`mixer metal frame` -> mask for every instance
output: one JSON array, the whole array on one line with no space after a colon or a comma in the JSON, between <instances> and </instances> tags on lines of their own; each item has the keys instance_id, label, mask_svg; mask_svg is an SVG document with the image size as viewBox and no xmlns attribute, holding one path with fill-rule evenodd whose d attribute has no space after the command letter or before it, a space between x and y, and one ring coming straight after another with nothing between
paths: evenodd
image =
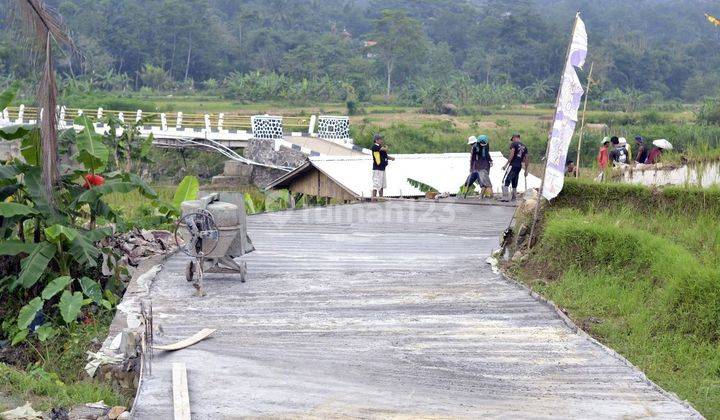
<instances>
[{"instance_id":1,"label":"mixer metal frame","mask_svg":"<svg viewBox=\"0 0 720 420\"><path fill-rule=\"evenodd\" d=\"M189 261L185 270L185 277L188 282L192 282L196 290L196 294L201 297L206 295L203 286L205 272L212 273L241 273L241 282L245 282L247 271L246 261L236 262L231 256L213 257L206 257L218 246L219 230L211 213L206 210L200 210L183 216L176 222L174 235L177 246L183 253L195 259ZM179 233L180 229L185 229L191 238L188 242L184 242ZM209 241L210 248L206 249Z\"/></svg>"}]
</instances>

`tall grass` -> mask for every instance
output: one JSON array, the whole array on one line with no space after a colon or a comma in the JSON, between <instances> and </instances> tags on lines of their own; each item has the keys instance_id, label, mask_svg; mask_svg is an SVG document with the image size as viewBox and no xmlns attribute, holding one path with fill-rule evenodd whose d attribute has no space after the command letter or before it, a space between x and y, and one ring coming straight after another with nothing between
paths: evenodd
<instances>
[{"instance_id":1,"label":"tall grass","mask_svg":"<svg viewBox=\"0 0 720 420\"><path fill-rule=\"evenodd\" d=\"M718 418L720 414L720 190L672 188L653 190L638 186L592 183L570 180L559 198L548 209L541 239L532 253L530 262L520 270L521 276L539 291L567 310L574 319L592 334L622 354L663 387L690 401L708 418ZM544 277L543 283L533 280Z\"/></svg>"}]
</instances>

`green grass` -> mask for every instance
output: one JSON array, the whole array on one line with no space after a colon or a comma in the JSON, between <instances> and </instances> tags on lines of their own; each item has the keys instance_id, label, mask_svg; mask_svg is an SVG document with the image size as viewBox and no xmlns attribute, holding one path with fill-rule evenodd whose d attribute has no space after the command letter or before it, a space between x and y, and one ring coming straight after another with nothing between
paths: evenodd
<instances>
[{"instance_id":1,"label":"green grass","mask_svg":"<svg viewBox=\"0 0 720 420\"><path fill-rule=\"evenodd\" d=\"M87 377L84 371L87 350L96 348L107 335L114 311L102 311L95 315L91 322L75 325L61 329L57 337L42 343L32 340L25 344L23 350L30 362L28 366L12 366L0 362L0 411L22 404L26 401L30 401L35 409L45 411L55 407L69 408L75 405L103 400L110 405L126 405L130 398L116 391L109 385Z\"/></svg>"},{"instance_id":2,"label":"green grass","mask_svg":"<svg viewBox=\"0 0 720 420\"><path fill-rule=\"evenodd\" d=\"M720 418L720 210L720 191L692 189L670 188L660 191L634 186L611 184L594 184L596 188L585 182L570 181L568 187L547 212L542 235L527 264L514 268L520 277L536 290L567 310L572 318L594 336L626 357L662 387L688 400L708 418ZM599 323L585 321L598 318Z\"/></svg>"},{"instance_id":3,"label":"green grass","mask_svg":"<svg viewBox=\"0 0 720 420\"><path fill-rule=\"evenodd\" d=\"M39 369L25 371L0 363L0 393L9 395L4 408L0 403L0 411L15 408L8 405L12 400L21 406L25 401L30 401L34 409L44 411L57 407L71 408L71 406L104 400L107 405L124 405L128 404L128 399L118 394L108 385L92 380L75 381L67 383L56 374Z\"/></svg>"}]
</instances>

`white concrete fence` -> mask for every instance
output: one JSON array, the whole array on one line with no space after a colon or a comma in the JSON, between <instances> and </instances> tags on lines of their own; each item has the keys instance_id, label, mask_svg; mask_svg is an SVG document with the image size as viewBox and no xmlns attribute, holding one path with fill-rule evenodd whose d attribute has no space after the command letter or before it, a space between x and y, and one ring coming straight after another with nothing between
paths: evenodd
<instances>
[{"instance_id":1,"label":"white concrete fence","mask_svg":"<svg viewBox=\"0 0 720 420\"><path fill-rule=\"evenodd\" d=\"M245 147L248 141L254 138L281 139L285 136L285 130L289 130L291 136L305 136L316 137L349 147L353 144L349 131L349 118L345 116L330 116L326 115L305 117L287 117L264 115L243 116L237 115L228 115L224 113L212 114L157 113L138 110L134 112L116 111L108 111L101 108L94 110L73 109L58 105L57 110L59 129L66 129L73 126L77 129L82 128L74 125L74 119L82 115L89 115L93 118L96 132L101 135L109 132L110 127L107 123L107 116L112 115L124 122L143 122L139 129L141 135L146 136L152 133L158 146L173 147L181 145L176 140L180 141L188 139L206 139L221 143L227 147ZM42 116L43 110L21 105L4 109L0 115L0 127L15 124L35 124ZM118 129L117 134L122 135L122 129Z\"/></svg>"}]
</instances>

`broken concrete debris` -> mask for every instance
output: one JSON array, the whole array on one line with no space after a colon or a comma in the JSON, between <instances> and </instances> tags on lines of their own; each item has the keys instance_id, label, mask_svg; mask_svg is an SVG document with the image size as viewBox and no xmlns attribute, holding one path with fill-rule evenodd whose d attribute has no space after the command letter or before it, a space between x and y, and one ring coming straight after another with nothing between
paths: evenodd
<instances>
[{"instance_id":1,"label":"broken concrete debris","mask_svg":"<svg viewBox=\"0 0 720 420\"><path fill-rule=\"evenodd\" d=\"M26 404L17 408L0 413L0 418L7 420L29 420L42 419L44 414L33 409L30 402L26 402Z\"/></svg>"},{"instance_id":2,"label":"broken concrete debris","mask_svg":"<svg viewBox=\"0 0 720 420\"><path fill-rule=\"evenodd\" d=\"M112 275L112 268L118 264L123 265L128 265L132 267L137 267L141 261L153 256L172 252L176 249L176 244L174 236L171 232L164 230L147 230L135 228L128 232L123 234L114 234L100 241L99 247L110 248L118 255L119 260L115 261L113 257L109 257L104 254L103 259L102 270L104 275Z\"/></svg>"}]
</instances>

